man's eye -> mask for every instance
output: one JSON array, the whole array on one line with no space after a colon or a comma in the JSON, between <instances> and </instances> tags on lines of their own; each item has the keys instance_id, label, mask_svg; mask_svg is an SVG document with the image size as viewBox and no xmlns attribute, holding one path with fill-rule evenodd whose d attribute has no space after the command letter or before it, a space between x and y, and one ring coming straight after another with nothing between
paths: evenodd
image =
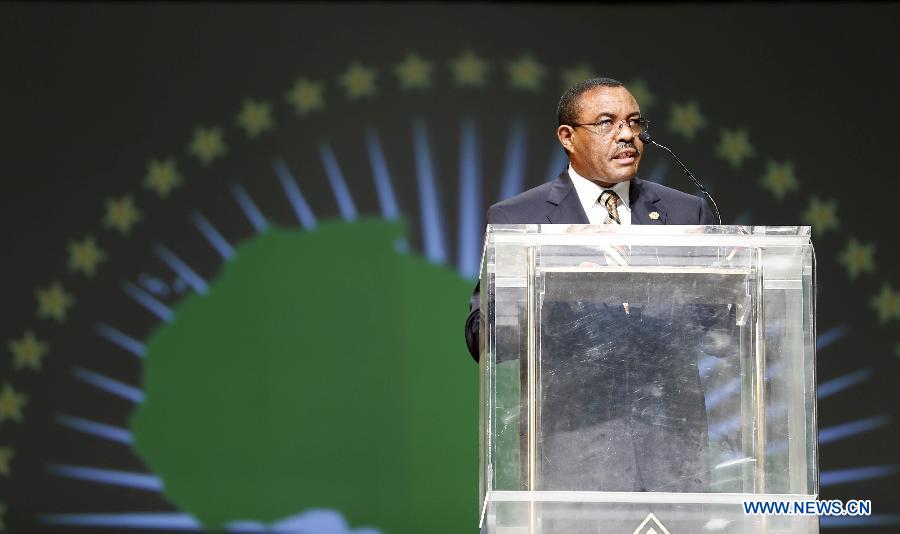
<instances>
[{"instance_id":1,"label":"man's eye","mask_svg":"<svg viewBox=\"0 0 900 534\"><path fill-rule=\"evenodd\" d=\"M641 123L640 119L630 119L628 122L629 127L633 127L637 126Z\"/></svg>"},{"instance_id":2,"label":"man's eye","mask_svg":"<svg viewBox=\"0 0 900 534\"><path fill-rule=\"evenodd\" d=\"M612 120L608 119L603 119L605 120L601 120L598 124L602 127L606 127L610 126L613 122Z\"/></svg>"}]
</instances>

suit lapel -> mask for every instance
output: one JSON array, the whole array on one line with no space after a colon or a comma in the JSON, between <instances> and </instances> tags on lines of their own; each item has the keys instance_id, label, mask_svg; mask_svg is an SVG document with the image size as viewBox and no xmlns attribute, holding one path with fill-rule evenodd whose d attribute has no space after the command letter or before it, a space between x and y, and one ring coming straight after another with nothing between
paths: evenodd
<instances>
[{"instance_id":1,"label":"suit lapel","mask_svg":"<svg viewBox=\"0 0 900 534\"><path fill-rule=\"evenodd\" d=\"M667 214L664 206L660 201L660 197L653 191L647 187L646 182L638 178L632 178L629 192L632 224L652 225L661 224L666 224Z\"/></svg>"},{"instance_id":2,"label":"suit lapel","mask_svg":"<svg viewBox=\"0 0 900 534\"><path fill-rule=\"evenodd\" d=\"M546 216L548 223L561 224L589 224L588 218L580 202L573 183L567 171L563 171L555 180L548 195Z\"/></svg>"}]
</instances>

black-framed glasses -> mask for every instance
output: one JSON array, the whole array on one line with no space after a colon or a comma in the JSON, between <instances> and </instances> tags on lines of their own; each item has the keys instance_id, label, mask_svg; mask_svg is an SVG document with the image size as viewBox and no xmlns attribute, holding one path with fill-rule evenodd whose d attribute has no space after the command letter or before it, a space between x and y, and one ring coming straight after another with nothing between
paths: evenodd
<instances>
[{"instance_id":1,"label":"black-framed glasses","mask_svg":"<svg viewBox=\"0 0 900 534\"><path fill-rule=\"evenodd\" d=\"M570 124L573 128L578 127L593 126L597 127L601 135L608 136L621 130L623 125L626 123L636 137L641 133L649 130L649 120L640 117L616 121L609 119L604 119L598 122L590 123Z\"/></svg>"}]
</instances>

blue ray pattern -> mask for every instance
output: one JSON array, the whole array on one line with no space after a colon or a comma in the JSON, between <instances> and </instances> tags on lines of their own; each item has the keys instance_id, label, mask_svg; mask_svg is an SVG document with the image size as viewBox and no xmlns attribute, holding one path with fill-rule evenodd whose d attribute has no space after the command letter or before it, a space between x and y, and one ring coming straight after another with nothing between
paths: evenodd
<instances>
[{"instance_id":1,"label":"blue ray pattern","mask_svg":"<svg viewBox=\"0 0 900 534\"><path fill-rule=\"evenodd\" d=\"M728 381L722 385L710 391L705 397L705 402L708 410L710 410L726 399L740 391L741 383L741 378L737 377ZM769 381L772 377L777 375L784 366L784 362L780 362L770 366L766 370L765 380Z\"/></svg>"},{"instance_id":2,"label":"blue ray pattern","mask_svg":"<svg viewBox=\"0 0 900 534\"><path fill-rule=\"evenodd\" d=\"M132 433L125 429L85 419L64 415L58 415L56 419L58 424L71 429L108 440L130 445L133 441Z\"/></svg>"},{"instance_id":3,"label":"blue ray pattern","mask_svg":"<svg viewBox=\"0 0 900 534\"><path fill-rule=\"evenodd\" d=\"M707 393L705 397L705 403L708 411L713 409L723 401L740 391L741 383L740 378L735 378L730 380L721 386Z\"/></svg>"},{"instance_id":4,"label":"blue ray pattern","mask_svg":"<svg viewBox=\"0 0 900 534\"><path fill-rule=\"evenodd\" d=\"M298 220L303 228L310 230L315 228L317 223L316 219L285 162L281 159L276 159L273 164L275 172Z\"/></svg>"},{"instance_id":5,"label":"blue ray pattern","mask_svg":"<svg viewBox=\"0 0 900 534\"><path fill-rule=\"evenodd\" d=\"M720 366L722 362L722 358L707 355L701 358L698 363L700 374L701 379L707 378L716 368Z\"/></svg>"},{"instance_id":6,"label":"blue ray pattern","mask_svg":"<svg viewBox=\"0 0 900 534\"><path fill-rule=\"evenodd\" d=\"M357 219L357 212L352 197L344 179L343 175L331 146L327 142L323 141L319 143L319 153L342 218L349 221Z\"/></svg>"},{"instance_id":7,"label":"blue ray pattern","mask_svg":"<svg viewBox=\"0 0 900 534\"><path fill-rule=\"evenodd\" d=\"M554 143L554 144L545 173L547 183L557 178L560 173L567 169L568 161L568 155L559 143Z\"/></svg>"},{"instance_id":8,"label":"blue ray pattern","mask_svg":"<svg viewBox=\"0 0 900 534\"><path fill-rule=\"evenodd\" d=\"M161 491L163 487L162 479L151 474L72 465L50 464L47 467L48 472L53 475L87 481L151 491Z\"/></svg>"},{"instance_id":9,"label":"blue ray pattern","mask_svg":"<svg viewBox=\"0 0 900 534\"><path fill-rule=\"evenodd\" d=\"M231 260L234 256L234 251L232 247L228 242L221 234L203 215L196 211L192 215L192 219L195 225L213 247L225 261Z\"/></svg>"},{"instance_id":10,"label":"blue ray pattern","mask_svg":"<svg viewBox=\"0 0 900 534\"><path fill-rule=\"evenodd\" d=\"M377 131L372 127L368 127L365 134L367 149L376 189L382 214L387 220L393 220L399 218L399 211L386 161Z\"/></svg>"},{"instance_id":11,"label":"blue ray pattern","mask_svg":"<svg viewBox=\"0 0 900 534\"><path fill-rule=\"evenodd\" d=\"M458 206L459 206L458 237L458 269L461 275L471 279L477 278L479 270L481 235L483 224L481 159L478 148L479 140L475 122L470 116L462 120L460 139L460 180Z\"/></svg>"},{"instance_id":12,"label":"blue ray pattern","mask_svg":"<svg viewBox=\"0 0 900 534\"><path fill-rule=\"evenodd\" d=\"M86 527L111 527L141 529L176 530L187 531L202 531L203 527L199 521L189 514L164 512L151 513L144 513L78 514L47 514L39 516L39 521L45 524Z\"/></svg>"},{"instance_id":13,"label":"blue ray pattern","mask_svg":"<svg viewBox=\"0 0 900 534\"><path fill-rule=\"evenodd\" d=\"M201 295L206 294L208 290L208 286L205 280L167 248L163 244L159 244L154 247L156 253L164 263L177 274L193 289Z\"/></svg>"},{"instance_id":14,"label":"blue ray pattern","mask_svg":"<svg viewBox=\"0 0 900 534\"><path fill-rule=\"evenodd\" d=\"M898 472L898 465L882 465L866 466L839 470L823 471L820 475L820 486L828 486L864 480L868 480L890 476Z\"/></svg>"},{"instance_id":15,"label":"blue ray pattern","mask_svg":"<svg viewBox=\"0 0 900 534\"><path fill-rule=\"evenodd\" d=\"M896 514L875 514L868 516L848 516L844 517L838 516L824 516L820 518L820 528L826 528L863 527L870 527L896 525L900 525L900 515Z\"/></svg>"},{"instance_id":16,"label":"blue ray pattern","mask_svg":"<svg viewBox=\"0 0 900 534\"><path fill-rule=\"evenodd\" d=\"M879 415L826 428L819 431L819 443L820 445L846 438L858 434L877 429L886 425L889 421L890 417L886 415Z\"/></svg>"},{"instance_id":17,"label":"blue ray pattern","mask_svg":"<svg viewBox=\"0 0 900 534\"><path fill-rule=\"evenodd\" d=\"M247 218L257 233L262 233L268 229L268 223L266 219L244 188L240 184L234 183L231 188L232 194Z\"/></svg>"},{"instance_id":18,"label":"blue ray pattern","mask_svg":"<svg viewBox=\"0 0 900 534\"><path fill-rule=\"evenodd\" d=\"M130 282L126 282L123 288L126 293L145 308L165 322L171 322L174 315L171 309L148 293Z\"/></svg>"},{"instance_id":19,"label":"blue ray pattern","mask_svg":"<svg viewBox=\"0 0 900 534\"><path fill-rule=\"evenodd\" d=\"M846 335L849 331L849 326L845 324L832 328L817 336L816 343L816 350L820 351L826 348Z\"/></svg>"},{"instance_id":20,"label":"blue ray pattern","mask_svg":"<svg viewBox=\"0 0 900 534\"><path fill-rule=\"evenodd\" d=\"M872 368L863 368L831 380L819 385L817 389L817 395L818 399L823 399L871 378L874 374Z\"/></svg>"},{"instance_id":21,"label":"blue ray pattern","mask_svg":"<svg viewBox=\"0 0 900 534\"><path fill-rule=\"evenodd\" d=\"M523 191L527 148L527 135L524 119L518 118L512 122L508 133L503 174L502 175L501 187L499 201L510 198Z\"/></svg>"},{"instance_id":22,"label":"blue ray pattern","mask_svg":"<svg viewBox=\"0 0 900 534\"><path fill-rule=\"evenodd\" d=\"M73 374L77 379L96 387L102 390L130 401L137 404L143 403L144 395L140 389L101 374L76 366L71 370Z\"/></svg>"},{"instance_id":23,"label":"blue ray pattern","mask_svg":"<svg viewBox=\"0 0 900 534\"><path fill-rule=\"evenodd\" d=\"M146 351L145 345L136 339L104 323L97 323L96 328L97 333L102 337L123 349L139 357L143 357Z\"/></svg>"},{"instance_id":24,"label":"blue ray pattern","mask_svg":"<svg viewBox=\"0 0 900 534\"><path fill-rule=\"evenodd\" d=\"M444 235L440 205L436 184L437 179L431 153L429 140L426 125L424 119L418 117L413 124L413 133L414 151L420 202L420 206L426 258L430 261L436 263L446 263L447 252L444 240Z\"/></svg>"}]
</instances>

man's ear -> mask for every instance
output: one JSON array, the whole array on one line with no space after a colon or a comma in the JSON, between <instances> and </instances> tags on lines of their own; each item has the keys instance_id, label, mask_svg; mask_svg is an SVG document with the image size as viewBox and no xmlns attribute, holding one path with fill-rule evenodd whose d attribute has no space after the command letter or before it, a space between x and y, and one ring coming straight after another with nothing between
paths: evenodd
<instances>
[{"instance_id":1,"label":"man's ear","mask_svg":"<svg viewBox=\"0 0 900 534\"><path fill-rule=\"evenodd\" d=\"M565 125L560 125L557 130L557 136L559 141L565 150L570 153L574 151L572 137L574 134L574 130L571 126Z\"/></svg>"}]
</instances>

